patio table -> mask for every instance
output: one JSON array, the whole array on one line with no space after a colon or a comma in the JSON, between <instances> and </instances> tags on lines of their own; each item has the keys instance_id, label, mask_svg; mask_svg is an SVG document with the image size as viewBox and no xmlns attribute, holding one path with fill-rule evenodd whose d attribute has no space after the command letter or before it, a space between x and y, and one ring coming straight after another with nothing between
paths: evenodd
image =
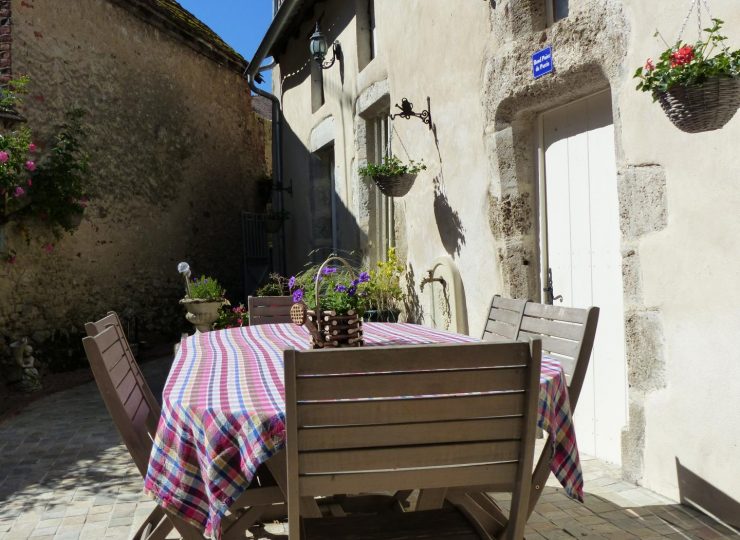
<instances>
[{"instance_id":1,"label":"patio table","mask_svg":"<svg viewBox=\"0 0 740 540\"><path fill-rule=\"evenodd\" d=\"M221 521L229 507L247 488L258 467L283 448L285 441L285 419L283 369L283 350L309 348L309 334L304 328L289 323L261 325L195 334L183 340L175 358L163 392L163 406L145 480L145 490L161 505L185 519L203 528L207 537L219 538ZM551 469L571 497L582 500L583 483L564 375L557 361L545 356L542 363L539 403L538 426L551 435L554 442ZM479 340L466 336L406 323L364 323L364 338L367 346L474 342Z\"/></svg>"}]
</instances>

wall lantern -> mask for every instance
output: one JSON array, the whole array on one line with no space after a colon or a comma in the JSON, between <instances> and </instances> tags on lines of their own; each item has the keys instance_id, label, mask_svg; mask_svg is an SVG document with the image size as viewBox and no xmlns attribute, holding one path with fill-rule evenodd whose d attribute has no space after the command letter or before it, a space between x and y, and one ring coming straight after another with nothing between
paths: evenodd
<instances>
[{"instance_id":1,"label":"wall lantern","mask_svg":"<svg viewBox=\"0 0 740 540\"><path fill-rule=\"evenodd\" d=\"M332 57L330 61L325 63L324 61L328 50L328 46L326 38L320 29L318 21L317 21L314 33L311 35L309 48L312 57L322 69L327 69L333 66L338 57L341 61L342 52L340 43L338 41L334 41L332 48Z\"/></svg>"}]
</instances>

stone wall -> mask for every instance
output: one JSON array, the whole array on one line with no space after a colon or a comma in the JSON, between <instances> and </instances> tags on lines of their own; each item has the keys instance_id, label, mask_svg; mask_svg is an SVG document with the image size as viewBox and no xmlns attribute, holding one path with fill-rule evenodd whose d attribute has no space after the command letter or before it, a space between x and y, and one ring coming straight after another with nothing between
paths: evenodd
<instances>
[{"instance_id":1,"label":"stone wall","mask_svg":"<svg viewBox=\"0 0 740 540\"><path fill-rule=\"evenodd\" d=\"M223 283L231 300L243 301L240 210L256 210L256 179L265 175L265 127L259 125L251 109L249 89L241 74L203 55L176 36L146 22L128 10L107 0L25 0L12 3L13 72L31 76L30 93L22 110L37 141L46 149L54 127L71 107L85 108L95 193L75 234L56 239L39 224L31 224L29 245L12 225L7 232L7 243L18 253L14 264L0 263L0 336L7 338L27 335L42 343L55 331L81 329L81 324L113 309L136 318L143 339L175 339L185 323L177 299L182 296L182 283L175 267L179 261L189 261L194 272L212 275ZM52 251L41 249L44 244L54 244Z\"/></svg>"}]
</instances>

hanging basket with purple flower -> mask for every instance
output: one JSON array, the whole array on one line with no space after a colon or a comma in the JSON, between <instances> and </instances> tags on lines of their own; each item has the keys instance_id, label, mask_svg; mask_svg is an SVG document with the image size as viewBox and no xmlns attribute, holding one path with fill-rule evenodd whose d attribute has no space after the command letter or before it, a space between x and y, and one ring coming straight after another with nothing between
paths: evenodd
<instances>
[{"instance_id":1,"label":"hanging basket with purple flower","mask_svg":"<svg viewBox=\"0 0 740 540\"><path fill-rule=\"evenodd\" d=\"M311 344L314 348L363 346L362 316L368 305L368 284L371 276L365 271L356 276L351 266L343 258L331 256L321 265L310 269L298 276L291 277L288 283L294 304L291 310L291 317L295 324L306 326L311 335ZM338 267L331 263L339 263Z\"/></svg>"}]
</instances>

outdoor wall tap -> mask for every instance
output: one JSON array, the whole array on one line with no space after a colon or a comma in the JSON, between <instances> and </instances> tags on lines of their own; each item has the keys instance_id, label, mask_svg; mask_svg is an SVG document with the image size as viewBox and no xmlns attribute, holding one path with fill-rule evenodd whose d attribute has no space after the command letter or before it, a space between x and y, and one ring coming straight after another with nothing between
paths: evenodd
<instances>
[{"instance_id":1,"label":"outdoor wall tap","mask_svg":"<svg viewBox=\"0 0 740 540\"><path fill-rule=\"evenodd\" d=\"M433 270L427 270L428 275L421 280L420 285L420 291L422 291L423 293L424 287L427 283L438 282L442 284L443 288L446 288L446 280L441 277L433 277Z\"/></svg>"}]
</instances>

